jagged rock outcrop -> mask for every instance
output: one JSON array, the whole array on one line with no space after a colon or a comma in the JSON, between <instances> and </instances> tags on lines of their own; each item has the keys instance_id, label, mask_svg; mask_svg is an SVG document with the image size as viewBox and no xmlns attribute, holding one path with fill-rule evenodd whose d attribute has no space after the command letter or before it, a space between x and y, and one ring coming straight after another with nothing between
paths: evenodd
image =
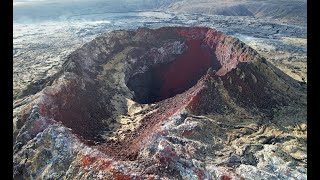
<instances>
[{"instance_id":1,"label":"jagged rock outcrop","mask_svg":"<svg viewBox=\"0 0 320 180\"><path fill-rule=\"evenodd\" d=\"M271 179L286 179L291 178L306 179L306 88L271 65L254 50L237 39L207 27L166 27L158 29L150 29L142 28L135 31L114 31L103 35L84 45L69 55L61 71L52 84L33 96L28 105L23 108L14 124L14 178L45 179L73 178L90 179L246 179L254 178Z\"/></svg>"}]
</instances>

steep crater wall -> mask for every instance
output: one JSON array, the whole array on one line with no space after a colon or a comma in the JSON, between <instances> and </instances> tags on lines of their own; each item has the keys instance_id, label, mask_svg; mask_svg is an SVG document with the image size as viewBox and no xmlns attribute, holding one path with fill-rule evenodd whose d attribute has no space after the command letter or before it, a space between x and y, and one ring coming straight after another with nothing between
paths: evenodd
<instances>
[{"instance_id":1,"label":"steep crater wall","mask_svg":"<svg viewBox=\"0 0 320 180\"><path fill-rule=\"evenodd\" d=\"M216 57L213 50L206 43L201 40L195 39L197 40L188 40L184 42L186 49L182 54L177 56L173 61L166 63L158 64L144 72L136 74L128 79L127 84L130 90L134 91L134 100L140 103L151 103L163 100L184 92L196 84L199 79L204 75L209 68L214 68L212 69L218 70L221 66Z\"/></svg>"},{"instance_id":2,"label":"steep crater wall","mask_svg":"<svg viewBox=\"0 0 320 180\"><path fill-rule=\"evenodd\" d=\"M131 75L131 72L127 73L128 79L126 84L130 90L134 91L134 100L144 104L151 103L163 100L184 92L196 84L199 79L206 73L209 68L218 72L217 74L222 76L236 66L239 62L252 60L255 55L255 52L247 47L236 39L228 37L212 29L200 28L196 28L188 30L181 28L177 28L175 37L181 37L180 42L183 46L183 52L177 53L172 60L163 63L160 61L156 64L152 66L142 66L148 68L144 71ZM149 57L145 61L156 61L161 58L150 55L146 55ZM163 53L163 49L156 51L149 51L148 54L159 53ZM171 59L166 54L163 58ZM168 47L165 51L169 52ZM137 61L144 61L140 59L139 59ZM165 45L166 48L169 45Z\"/></svg>"}]
</instances>

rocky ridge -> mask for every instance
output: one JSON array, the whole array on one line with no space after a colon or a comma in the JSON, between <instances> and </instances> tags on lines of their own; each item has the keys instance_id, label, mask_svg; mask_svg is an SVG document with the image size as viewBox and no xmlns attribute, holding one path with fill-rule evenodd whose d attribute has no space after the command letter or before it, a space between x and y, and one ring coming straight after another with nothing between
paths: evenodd
<instances>
[{"instance_id":1,"label":"rocky ridge","mask_svg":"<svg viewBox=\"0 0 320 180\"><path fill-rule=\"evenodd\" d=\"M168 27L153 30L145 28L141 28L135 31L114 31L98 37L71 53L49 85L35 95L25 99L14 123L14 178L47 179L51 178L138 179L247 179L254 177L265 179L286 179L291 178L306 179L307 158L306 153L306 85L294 80L268 62L254 50L237 39L210 28L200 27Z\"/></svg>"}]
</instances>

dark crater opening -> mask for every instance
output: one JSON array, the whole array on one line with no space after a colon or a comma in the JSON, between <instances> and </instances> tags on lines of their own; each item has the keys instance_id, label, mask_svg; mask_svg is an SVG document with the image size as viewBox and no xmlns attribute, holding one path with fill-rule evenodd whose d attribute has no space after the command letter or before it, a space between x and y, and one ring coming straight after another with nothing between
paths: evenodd
<instances>
[{"instance_id":1,"label":"dark crater opening","mask_svg":"<svg viewBox=\"0 0 320 180\"><path fill-rule=\"evenodd\" d=\"M216 56L211 48L200 40L189 40L187 43L188 48L186 52L178 57L173 61L169 63L165 64L159 64L151 68L145 72L137 74L133 76L128 79L127 84L128 88L132 91L134 91L134 96L133 100L141 104L154 103L174 96L178 94L182 93L190 88L196 84L199 79L203 76L210 67L214 70L218 70L221 66Z\"/></svg>"}]
</instances>

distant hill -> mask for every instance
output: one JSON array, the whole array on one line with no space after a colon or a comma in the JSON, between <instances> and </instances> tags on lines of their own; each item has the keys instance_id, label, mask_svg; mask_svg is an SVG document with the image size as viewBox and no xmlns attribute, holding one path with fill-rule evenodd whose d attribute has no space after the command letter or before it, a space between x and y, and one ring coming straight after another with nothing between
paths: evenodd
<instances>
[{"instance_id":1,"label":"distant hill","mask_svg":"<svg viewBox=\"0 0 320 180\"><path fill-rule=\"evenodd\" d=\"M282 22L293 23L302 25L306 25L307 19L307 0L238 0L240 1L232 0L111 0L107 1L103 0L95 0L91 1L79 0L66 1L58 0L37 0L29 1L23 0L13 1L14 13L14 19L18 16L23 16L26 18L38 19L45 18L55 18L71 14L86 14L112 12L124 12L144 10L167 10L179 13L198 13L229 16L244 16L273 18Z\"/></svg>"},{"instance_id":2,"label":"distant hill","mask_svg":"<svg viewBox=\"0 0 320 180\"><path fill-rule=\"evenodd\" d=\"M306 25L307 19L307 0L243 0L238 1L234 0L228 0L224 1L220 0L183 0L176 2L169 5L169 9L176 12L181 13L200 13L216 15L235 16L248 16L269 18L273 18L283 22L294 23L302 25Z\"/></svg>"}]
</instances>

